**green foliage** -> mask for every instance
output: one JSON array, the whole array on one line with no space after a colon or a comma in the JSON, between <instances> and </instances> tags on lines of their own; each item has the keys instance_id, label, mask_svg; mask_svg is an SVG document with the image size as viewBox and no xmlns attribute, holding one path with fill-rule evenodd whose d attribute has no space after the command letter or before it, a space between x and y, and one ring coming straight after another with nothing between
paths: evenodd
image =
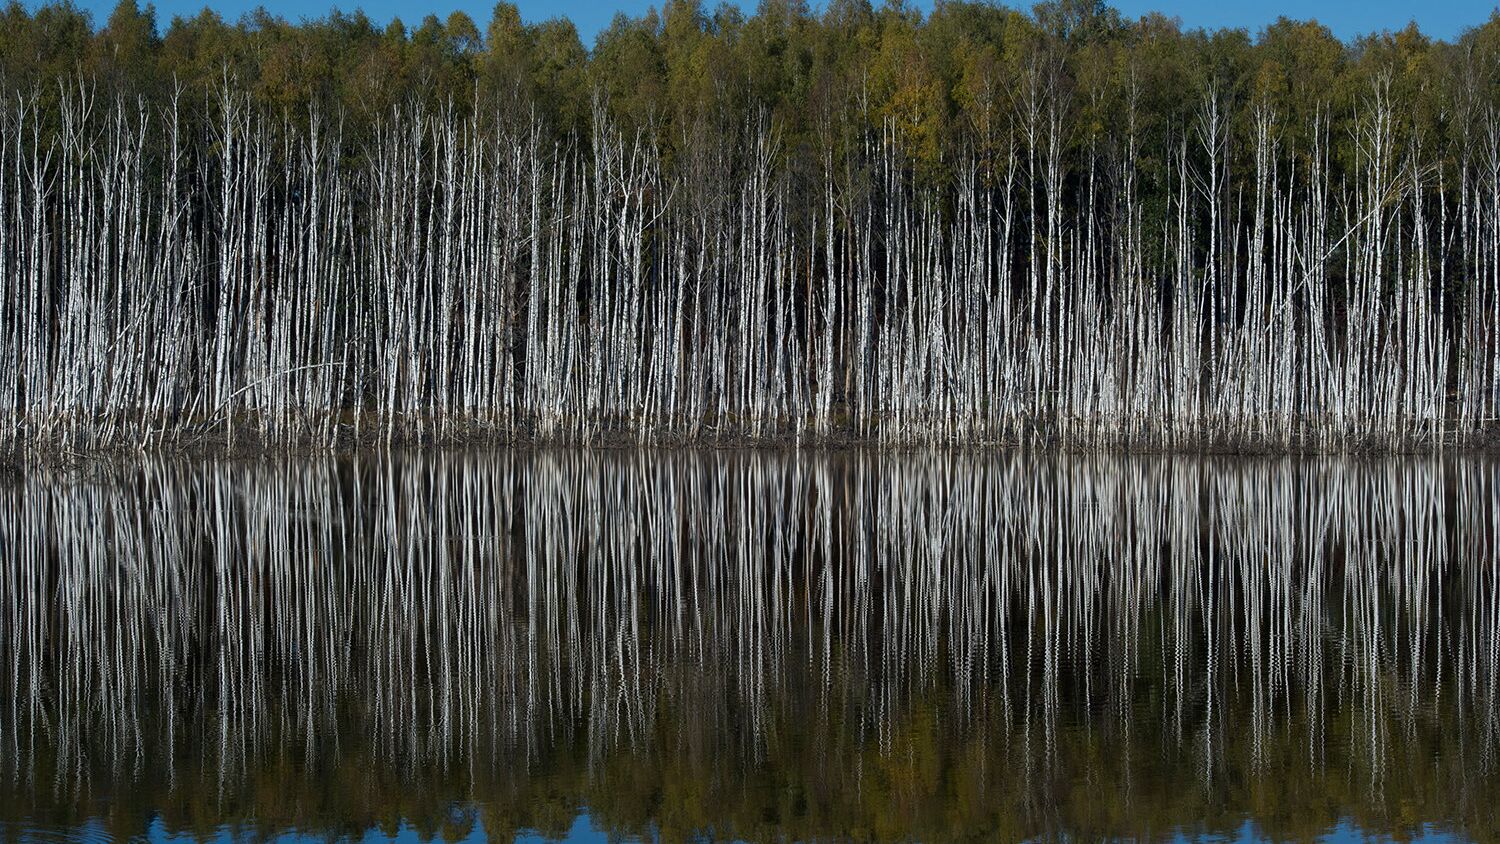
<instances>
[{"instance_id":1,"label":"green foliage","mask_svg":"<svg viewBox=\"0 0 1500 844\"><path fill-rule=\"evenodd\" d=\"M1404 106L1402 131L1435 142L1455 114L1472 118L1479 100L1494 101L1500 20L1492 17L1451 45L1430 40L1413 27L1341 44L1323 25L1280 18L1254 37L1242 30L1186 31L1160 14L1131 20L1097 0L1049 0L1027 14L976 0L939 1L928 18L899 0L875 9L864 0L836 0L819 17L801 0L765 0L748 19L730 5L711 9L701 0L672 0L636 19L618 15L588 51L566 19L526 23L513 3L499 2L483 29L461 12L425 18L413 29L397 20L382 30L361 13L338 13L296 25L261 10L230 22L209 11L171 21L161 34L153 7L122 0L105 21L94 22L70 3L52 3L31 12L15 0L0 11L0 73L10 90L37 90L84 72L108 90L160 99L178 84L191 94L226 78L237 79L268 112L297 115L313 107L339 110L358 125L413 99L434 109L483 102L505 111L539 115L560 133L584 133L595 92L627 130L648 129L669 148L708 125L726 133L761 114L771 115L790 153L816 161L854 134L888 129L918 169L941 179L945 161L964 151L990 152L1007 140L1021 74L1040 52L1061 60L1062 74L1048 81L1068 100L1071 148L1101 154L1132 119L1144 177L1163 176L1162 149L1185 130L1209 87L1231 102L1258 100L1271 108L1288 146L1305 149L1316 124L1353 120L1378 81Z\"/></svg>"},{"instance_id":2,"label":"green foliage","mask_svg":"<svg viewBox=\"0 0 1500 844\"><path fill-rule=\"evenodd\" d=\"M633 19L618 14L611 24L598 38L590 64L592 86L603 96L607 98L613 111L628 130L640 131L660 126L667 102L666 64L662 49L660 16L653 10L643 18Z\"/></svg>"},{"instance_id":3,"label":"green foliage","mask_svg":"<svg viewBox=\"0 0 1500 844\"><path fill-rule=\"evenodd\" d=\"M1279 19L1254 34L1241 30L1189 31L1158 13L1131 20L1097 0L1048 0L1027 13L980 0L940 0L928 16L902 0L834 0L815 13L804 0L764 0L753 14L699 0L671 0L639 17L618 16L590 48L567 19L527 22L513 2L501 0L484 26L461 13L380 27L361 13L338 13L294 24L260 10L230 22L208 10L161 25L152 6L124 0L101 22L68 3L50 3L31 11L14 0L0 10L0 85L49 104L60 86L85 80L102 94L163 104L174 90L202 105L214 86L230 80L273 120L306 121L314 110L337 116L354 142L400 106L481 111L522 124L535 118L559 139L586 145L596 100L628 137L640 133L660 146L664 166L702 167L702 147L729 149L748 127L770 122L787 173L852 172L883 136L906 158L920 183L950 184L964 162L978 162L982 176L997 180L1007 155L1022 148L1019 125L1030 95L1061 109L1064 188L1078 194L1086 179L1129 171L1150 214L1166 214L1175 157L1186 141L1191 156L1206 101L1215 96L1226 114L1225 174L1245 173L1254 142L1252 113L1269 115L1278 152L1303 167L1320 139L1329 144L1334 182L1357 165L1359 121L1381 97L1395 105L1396 157L1416 149L1451 176L1458 161L1476 159L1477 122L1500 102L1500 12L1448 44L1409 28L1341 42L1319 23Z\"/></svg>"},{"instance_id":4,"label":"green foliage","mask_svg":"<svg viewBox=\"0 0 1500 844\"><path fill-rule=\"evenodd\" d=\"M526 23L513 3L500 2L483 30L464 13L427 17L412 30L397 20L382 31L360 12L293 24L260 10L229 23L210 11L174 20L159 34L154 7L124 0L100 23L66 2L43 5L33 13L16 1L0 9L0 68L9 87L35 86L80 71L91 71L106 85L135 85L158 95L153 85L174 77L190 85L231 72L271 108L320 100L352 108L368 101L375 79L436 107L478 88L523 97L548 114L572 112L598 88L621 117L681 121L712 110L769 108L791 124L817 122L811 108L832 108L830 85L869 108L864 118L903 121L921 155L958 142L962 133L1001 107L986 89L1016 81L1021 53L1041 42L1066 58L1068 84L1082 94L1078 130L1086 138L1119 117L1122 92L1134 81L1141 110L1167 117L1208 80L1269 101L1290 125L1306 124L1319 108L1350 108L1372 73L1393 72L1402 97L1421 97L1428 112L1440 109L1442 86L1453 86L1451 66L1468 63L1488 90L1497 86L1492 58L1500 51L1500 17L1481 22L1454 46L1432 41L1412 27L1343 44L1317 23L1278 19L1253 39L1244 31L1184 32L1175 22L1155 14L1131 21L1096 0L1055 0L1038 5L1031 16L986 2L939 2L929 18L899 0L874 9L864 0L836 0L818 17L800 0L766 0L749 19L728 5L711 10L700 0L673 0L637 19L619 15L589 52L566 20Z\"/></svg>"}]
</instances>

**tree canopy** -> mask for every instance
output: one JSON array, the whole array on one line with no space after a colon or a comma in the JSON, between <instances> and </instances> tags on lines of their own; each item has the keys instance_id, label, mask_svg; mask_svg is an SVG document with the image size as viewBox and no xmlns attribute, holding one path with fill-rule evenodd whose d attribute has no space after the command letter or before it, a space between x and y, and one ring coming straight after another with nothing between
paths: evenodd
<instances>
[{"instance_id":1,"label":"tree canopy","mask_svg":"<svg viewBox=\"0 0 1500 844\"><path fill-rule=\"evenodd\" d=\"M40 91L77 77L121 94L159 100L175 90L202 97L216 83L232 78L270 112L295 118L315 107L335 111L356 131L401 105L509 110L541 118L560 135L582 134L596 95L629 131L647 131L669 148L705 131L731 132L762 116L772 121L791 155L817 159L856 130L889 125L904 149L935 178L961 152L1002 143L1038 81L1067 106L1062 124L1071 148L1103 152L1103 137L1133 119L1148 175L1172 136L1183 133L1211 88L1230 106L1255 101L1275 113L1277 127L1293 145L1315 126L1350 119L1377 80L1405 105L1401 129L1430 141L1461 136L1478 100L1491 101L1500 83L1500 16L1481 21L1450 43L1429 38L1413 27L1342 42L1317 22L1276 19L1259 32L1190 30L1156 13L1132 20L1097 0L1049 0L1025 11L985 2L940 0L927 16L900 0L875 7L865 0L835 0L819 13L800 0L766 0L749 16L728 5L710 9L700 0L671 0L639 17L620 15L588 46L565 18L528 24L513 3L499 2L484 25L459 12L381 26L361 12L338 12L292 24L261 9L229 22L211 10L162 22L152 6L124 0L101 22L68 2L43 5L33 13L14 0L0 12L0 77L10 90Z\"/></svg>"}]
</instances>

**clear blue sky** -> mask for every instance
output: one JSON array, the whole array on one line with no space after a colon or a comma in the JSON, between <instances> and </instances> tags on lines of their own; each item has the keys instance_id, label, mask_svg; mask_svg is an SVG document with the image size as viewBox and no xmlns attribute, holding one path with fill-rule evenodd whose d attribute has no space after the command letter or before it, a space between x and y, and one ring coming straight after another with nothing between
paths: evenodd
<instances>
[{"instance_id":1,"label":"clear blue sky","mask_svg":"<svg viewBox=\"0 0 1500 844\"><path fill-rule=\"evenodd\" d=\"M1261 0L1118 0L1112 4L1129 18L1154 10L1178 17L1186 28L1243 27L1253 32L1281 15L1297 18L1314 18L1329 26L1340 38L1389 29L1400 29L1414 19L1427 34L1445 39L1488 18L1495 5L1494 0ZM334 5L348 12L360 7L377 22L384 23L398 15L410 25L431 11L443 17L455 9L463 9L483 28L490 18L494 0L259 0L211 0L206 4L231 21L259 4L290 20L320 16ZM617 11L638 15L662 0L515 0L526 20L534 22L562 15L572 18L589 47L598 31L606 26ZM156 0L158 19L164 28L174 15L193 15L205 5L204 0ZM97 24L103 21L118 0L74 0L92 13ZM738 5L751 11L759 0L740 0ZM919 7L929 11L934 0L916 0ZM1006 4L1029 9L1032 0ZM718 0L705 0L705 7L713 8ZM28 6L35 7L38 0L24 0ZM812 0L813 8L821 8L821 0Z\"/></svg>"}]
</instances>

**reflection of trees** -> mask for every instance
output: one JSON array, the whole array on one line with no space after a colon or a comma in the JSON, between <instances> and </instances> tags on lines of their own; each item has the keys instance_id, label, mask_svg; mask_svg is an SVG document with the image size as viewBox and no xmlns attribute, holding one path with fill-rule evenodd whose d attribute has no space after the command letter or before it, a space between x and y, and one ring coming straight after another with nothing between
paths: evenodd
<instances>
[{"instance_id":1,"label":"reflection of trees","mask_svg":"<svg viewBox=\"0 0 1500 844\"><path fill-rule=\"evenodd\" d=\"M1476 463L1229 462L1144 458L555 454L449 455L264 464L147 463L92 475L37 474L1 491L0 542L15 552L0 572L0 648L11 654L0 711L1 772L11 783L0 816L67 819L100 813L124 835L159 807L174 827L209 831L227 818L253 818L262 828L415 823L451 836L480 819L491 835L524 826L561 834L582 800L606 826L639 830L655 823L669 840L701 829L753 839L847 835L869 838L1158 834L1184 823L1231 830L1250 812L1275 836L1302 840L1347 814L1367 829L1402 833L1427 820L1454 821L1479 838L1500 836L1493 772L1500 645L1493 549L1495 471ZM480 816L452 810L453 800L480 805Z\"/></svg>"}]
</instances>

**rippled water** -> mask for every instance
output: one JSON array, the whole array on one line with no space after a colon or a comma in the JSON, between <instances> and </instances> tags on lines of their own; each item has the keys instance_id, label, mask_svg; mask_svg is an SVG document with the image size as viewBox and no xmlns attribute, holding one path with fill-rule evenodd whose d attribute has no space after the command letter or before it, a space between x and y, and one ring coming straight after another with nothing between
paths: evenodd
<instances>
[{"instance_id":1,"label":"rippled water","mask_svg":"<svg viewBox=\"0 0 1500 844\"><path fill-rule=\"evenodd\" d=\"M1482 461L848 454L492 452L253 462L153 461L27 473L0 486L0 838L26 839L461 841L490 839L997 840L1500 840L1500 581L1495 557L1497 465Z\"/></svg>"}]
</instances>

